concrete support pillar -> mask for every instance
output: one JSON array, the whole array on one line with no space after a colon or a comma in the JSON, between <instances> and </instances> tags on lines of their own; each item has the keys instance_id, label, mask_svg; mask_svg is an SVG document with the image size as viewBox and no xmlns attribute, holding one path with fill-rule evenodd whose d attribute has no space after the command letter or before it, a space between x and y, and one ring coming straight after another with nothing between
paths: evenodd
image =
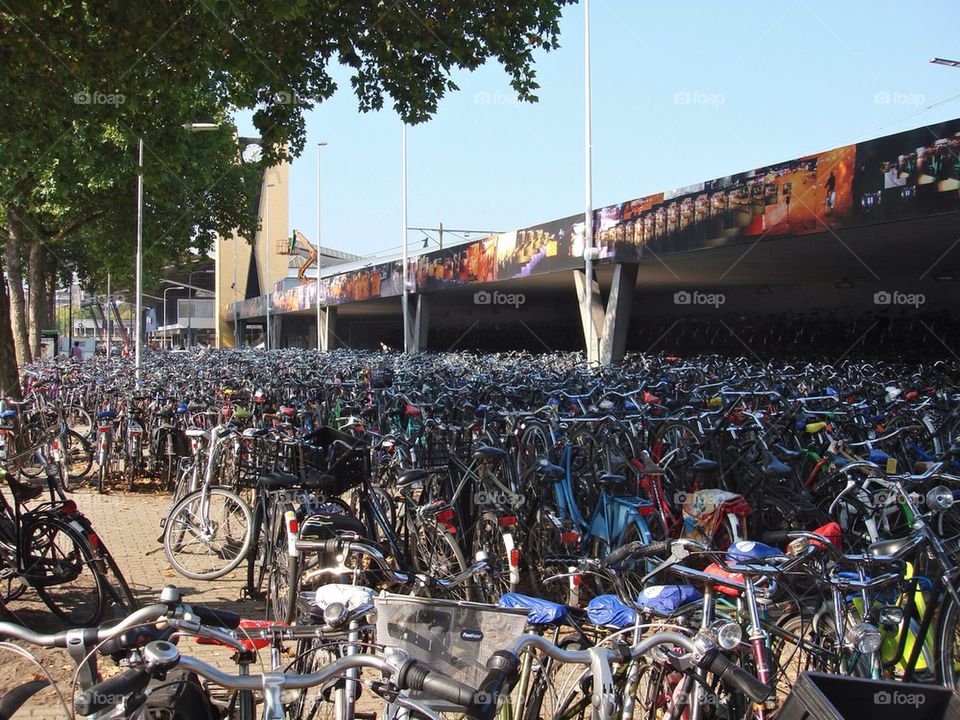
<instances>
[{"instance_id":1,"label":"concrete support pillar","mask_svg":"<svg viewBox=\"0 0 960 720\"><path fill-rule=\"evenodd\" d=\"M622 361L625 353L627 336L632 312L638 269L638 265L620 263L615 266L610 292L606 307L603 330L600 347L600 363L605 366Z\"/></svg>"},{"instance_id":2,"label":"concrete support pillar","mask_svg":"<svg viewBox=\"0 0 960 720\"><path fill-rule=\"evenodd\" d=\"M600 339L604 326L604 311L598 282L594 278L590 278L589 300L585 304L585 295L587 295L587 284L585 270L578 269L573 272L578 299L578 306L580 310L581 324L583 331L588 362L595 362L599 360ZM592 312L592 337L587 337L587 309Z\"/></svg>"},{"instance_id":3,"label":"concrete support pillar","mask_svg":"<svg viewBox=\"0 0 960 720\"><path fill-rule=\"evenodd\" d=\"M271 314L271 336L270 349L279 349L283 347L282 342L283 337L282 332L283 318Z\"/></svg>"},{"instance_id":4,"label":"concrete support pillar","mask_svg":"<svg viewBox=\"0 0 960 720\"><path fill-rule=\"evenodd\" d=\"M431 298L419 292L415 297L412 297L408 307L410 318L410 326L411 338L410 343L411 353L418 353L426 350L428 340Z\"/></svg>"},{"instance_id":5,"label":"concrete support pillar","mask_svg":"<svg viewBox=\"0 0 960 720\"><path fill-rule=\"evenodd\" d=\"M337 310L336 306L320 307L320 350L326 352L335 349L337 345L336 340L336 328Z\"/></svg>"},{"instance_id":6,"label":"concrete support pillar","mask_svg":"<svg viewBox=\"0 0 960 720\"><path fill-rule=\"evenodd\" d=\"M603 365L619 362L625 354L626 342L632 310L638 268L636 264L619 263L615 267L610 293L606 307L604 309L598 282L591 278L589 303L583 302L587 291L586 276L584 270L574 270L574 277L581 314L581 320L589 362L597 361ZM587 338L587 321L586 316L587 306L592 313L593 338Z\"/></svg>"}]
</instances>

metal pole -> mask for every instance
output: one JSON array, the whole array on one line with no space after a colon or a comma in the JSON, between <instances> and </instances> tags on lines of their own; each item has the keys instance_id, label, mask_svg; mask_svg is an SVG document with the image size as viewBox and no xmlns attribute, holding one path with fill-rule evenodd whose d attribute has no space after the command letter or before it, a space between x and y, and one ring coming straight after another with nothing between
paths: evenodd
<instances>
[{"instance_id":1,"label":"metal pole","mask_svg":"<svg viewBox=\"0 0 960 720\"><path fill-rule=\"evenodd\" d=\"M264 346L265 350L270 350L270 331L271 329L270 316L272 301L270 263L271 248L269 242L269 214L270 210L269 203L270 187L273 187L269 184L265 186L265 207L264 228L262 240L265 242L266 258L266 283L267 287L266 300L266 317Z\"/></svg>"},{"instance_id":2,"label":"metal pole","mask_svg":"<svg viewBox=\"0 0 960 720\"><path fill-rule=\"evenodd\" d=\"M235 235L234 239L233 258L233 279L234 303L238 302L239 298L239 294L237 268L237 247L238 239ZM234 319L234 332L235 334L234 347L239 348L242 343L239 333L239 315L237 313Z\"/></svg>"},{"instance_id":3,"label":"metal pole","mask_svg":"<svg viewBox=\"0 0 960 720\"><path fill-rule=\"evenodd\" d=\"M584 0L584 111L585 133L584 139L585 185L584 236L585 285L584 301L586 308L586 360L588 365L595 359L596 345L594 338L592 294L593 278L593 221L592 198L592 151L590 41L590 0Z\"/></svg>"},{"instance_id":4,"label":"metal pole","mask_svg":"<svg viewBox=\"0 0 960 720\"><path fill-rule=\"evenodd\" d=\"M320 351L322 347L321 332L321 309L320 298L322 265L321 220L321 148L328 143L321 141L318 143L316 175L317 194L316 209L316 247L317 251L316 266L316 311L317 333L317 350Z\"/></svg>"},{"instance_id":5,"label":"metal pole","mask_svg":"<svg viewBox=\"0 0 960 720\"><path fill-rule=\"evenodd\" d=\"M407 203L407 127L404 122L402 130L402 259L402 304L404 351L408 355L411 351L409 322L408 273Z\"/></svg>"},{"instance_id":6,"label":"metal pole","mask_svg":"<svg viewBox=\"0 0 960 720\"><path fill-rule=\"evenodd\" d=\"M162 349L167 349L168 342L167 315L166 311L167 305L167 293L170 288L166 288L163 293L163 326L162 345Z\"/></svg>"},{"instance_id":7,"label":"metal pole","mask_svg":"<svg viewBox=\"0 0 960 720\"><path fill-rule=\"evenodd\" d=\"M192 331L192 319L193 311L192 298L193 300L192 291L193 289L192 276L196 271L195 269L188 274L188 317L187 340L187 348L192 349L194 345Z\"/></svg>"},{"instance_id":8,"label":"metal pole","mask_svg":"<svg viewBox=\"0 0 960 720\"><path fill-rule=\"evenodd\" d=\"M143 156L144 150L143 139L139 138L137 189L137 245L136 250L135 289L135 380L138 385L141 381L142 363L142 276L143 247L142 241L143 189Z\"/></svg>"},{"instance_id":9,"label":"metal pole","mask_svg":"<svg viewBox=\"0 0 960 720\"><path fill-rule=\"evenodd\" d=\"M72 303L73 287L73 272L71 268L70 272L68 288L68 340L67 344L68 356L72 352L73 342L73 307Z\"/></svg>"},{"instance_id":10,"label":"metal pole","mask_svg":"<svg viewBox=\"0 0 960 720\"><path fill-rule=\"evenodd\" d=\"M107 285L107 300L105 308L106 349L106 356L109 360L111 353L111 334L110 330L111 322L110 310L111 296L111 274L108 272Z\"/></svg>"}]
</instances>

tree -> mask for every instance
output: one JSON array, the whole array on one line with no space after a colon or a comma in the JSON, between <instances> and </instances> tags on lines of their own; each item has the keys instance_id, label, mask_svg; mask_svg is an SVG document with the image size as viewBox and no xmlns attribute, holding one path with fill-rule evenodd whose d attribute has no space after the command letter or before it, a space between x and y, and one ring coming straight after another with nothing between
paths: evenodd
<instances>
[{"instance_id":1,"label":"tree","mask_svg":"<svg viewBox=\"0 0 960 720\"><path fill-rule=\"evenodd\" d=\"M406 123L420 123L432 116L445 93L457 88L451 74L460 69L474 70L490 58L502 64L521 100L535 101L534 52L556 48L560 11L575 0L298 0L279 5L261 0L147 3L112 0L10 0L0 6L0 55L5 71L0 77L0 191L4 200L3 234L12 323L6 312L0 315L0 345L5 331L16 338L21 362L30 356L23 310L23 261L35 292L52 263L64 273L71 264L90 285L97 286L107 272L129 275L134 223L137 139L145 139L145 238L149 238L148 271L191 246L204 250L218 231L252 238L257 221L250 212L261 169L238 165L229 114L238 108L255 108L254 121L263 141L263 166L300 153L305 143L304 112L338 90L329 70L337 63L350 69L352 89L362 110L380 109L388 98ZM183 122L212 120L224 126L211 137L189 137L181 127ZM6 368L0 368L0 384L9 385Z\"/></svg>"}]
</instances>

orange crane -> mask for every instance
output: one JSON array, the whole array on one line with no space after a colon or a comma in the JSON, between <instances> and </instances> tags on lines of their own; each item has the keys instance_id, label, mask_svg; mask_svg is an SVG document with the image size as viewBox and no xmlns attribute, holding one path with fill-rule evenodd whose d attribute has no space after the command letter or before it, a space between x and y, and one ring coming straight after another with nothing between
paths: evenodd
<instances>
[{"instance_id":1,"label":"orange crane","mask_svg":"<svg viewBox=\"0 0 960 720\"><path fill-rule=\"evenodd\" d=\"M302 284L306 284L313 281L306 278L306 273L311 266L316 263L318 256L318 251L300 231L294 229L291 237L283 242L284 243L280 250L280 254L289 255L299 255L305 259L298 270L298 281Z\"/></svg>"}]
</instances>

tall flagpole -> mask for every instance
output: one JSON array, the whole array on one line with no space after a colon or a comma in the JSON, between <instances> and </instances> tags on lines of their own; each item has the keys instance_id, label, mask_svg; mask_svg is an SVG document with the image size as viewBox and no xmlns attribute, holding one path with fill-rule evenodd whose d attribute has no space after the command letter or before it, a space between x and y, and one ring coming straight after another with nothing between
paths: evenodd
<instances>
[{"instance_id":1,"label":"tall flagpole","mask_svg":"<svg viewBox=\"0 0 960 720\"><path fill-rule=\"evenodd\" d=\"M590 0L584 0L584 123L585 133L584 137L585 189L584 234L585 284L584 301L586 313L586 360L588 365L596 359L596 343L594 337L595 333L593 319L593 262L594 240L592 197L592 138L591 115L590 16Z\"/></svg>"}]
</instances>

